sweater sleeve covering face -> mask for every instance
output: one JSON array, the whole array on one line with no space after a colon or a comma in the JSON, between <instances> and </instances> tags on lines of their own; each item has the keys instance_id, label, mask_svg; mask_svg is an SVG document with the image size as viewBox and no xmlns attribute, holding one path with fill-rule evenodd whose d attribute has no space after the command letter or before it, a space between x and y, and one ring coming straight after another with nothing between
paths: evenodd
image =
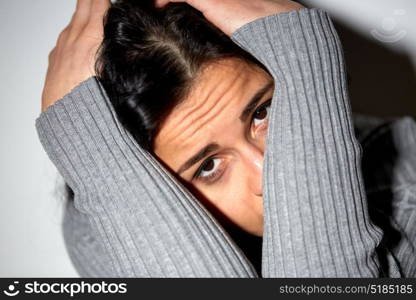
<instances>
[{"instance_id":1,"label":"sweater sleeve covering face","mask_svg":"<svg viewBox=\"0 0 416 300\"><path fill-rule=\"evenodd\" d=\"M233 41L260 60L266 67L275 80L275 89L271 109L263 171L264 229L262 257L262 277L357 277L400 276L398 265L389 251L384 251L388 267L384 269L379 252L382 235L381 229L370 222L360 166L361 148L354 135L346 83L344 60L340 41L327 13L319 9L304 9L268 16L248 23L232 34ZM96 78L92 77L82 83L40 115L36 122L39 137L50 158L74 193L74 202L69 203L64 225L65 238L70 255L81 276L124 277L259 277L255 269L229 235L214 218L181 183L172 176L152 155L140 148L131 136L120 124L102 86Z\"/></svg>"}]
</instances>

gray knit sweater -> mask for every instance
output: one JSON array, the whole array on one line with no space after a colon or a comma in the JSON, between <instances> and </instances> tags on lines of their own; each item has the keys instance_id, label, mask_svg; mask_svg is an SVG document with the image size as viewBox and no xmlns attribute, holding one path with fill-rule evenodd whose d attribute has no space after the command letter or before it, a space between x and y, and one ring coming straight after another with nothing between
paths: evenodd
<instances>
[{"instance_id":1,"label":"gray knit sweater","mask_svg":"<svg viewBox=\"0 0 416 300\"><path fill-rule=\"evenodd\" d=\"M47 153L75 195L74 201L68 203L64 224L64 233L70 255L81 276L124 277L387 277L416 276L416 125L412 119L407 118L384 124L375 123L371 134L363 134L359 141L354 131L346 81L346 74L341 44L327 13L320 9L303 9L260 18L239 28L232 36L233 41L260 60L267 68L275 81L275 90L272 102L263 171L264 228L261 273L256 272L252 264L226 231L192 194L150 154L141 148L119 122L103 88L95 77L86 80L40 115L36 122L39 137ZM363 172L362 155L367 146L373 151ZM395 148L394 164L391 154L390 148ZM387 202L390 209L386 211L381 204ZM382 191L391 191L386 197Z\"/></svg>"}]
</instances>

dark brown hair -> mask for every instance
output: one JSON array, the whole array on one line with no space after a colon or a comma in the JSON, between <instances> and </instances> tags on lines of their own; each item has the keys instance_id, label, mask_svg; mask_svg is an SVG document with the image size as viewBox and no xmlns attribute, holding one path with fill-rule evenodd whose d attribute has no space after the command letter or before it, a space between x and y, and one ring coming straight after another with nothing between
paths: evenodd
<instances>
[{"instance_id":1,"label":"dark brown hair","mask_svg":"<svg viewBox=\"0 0 416 300\"><path fill-rule=\"evenodd\" d=\"M103 84L120 121L143 148L151 151L153 147L153 140L162 122L172 109L176 105L183 99L198 73L204 65L210 62L230 57L237 58L260 65L257 60L238 46L226 35L204 18L200 12L185 3L170 3L162 9L155 8L153 0L121 0L112 5L105 18L104 37L99 54L96 67L99 80Z\"/></svg>"}]
</instances>

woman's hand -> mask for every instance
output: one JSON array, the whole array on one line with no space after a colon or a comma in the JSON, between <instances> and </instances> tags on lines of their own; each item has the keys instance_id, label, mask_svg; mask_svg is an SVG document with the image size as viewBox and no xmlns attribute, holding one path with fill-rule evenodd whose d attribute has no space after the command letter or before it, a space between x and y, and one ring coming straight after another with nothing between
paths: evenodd
<instances>
[{"instance_id":1,"label":"woman's hand","mask_svg":"<svg viewBox=\"0 0 416 300\"><path fill-rule=\"evenodd\" d=\"M270 15L281 13L303 8L303 6L295 2L287 0L156 0L156 4L159 8L170 2L185 2L202 12L207 19L226 34L231 36L233 32L242 26L256 19Z\"/></svg>"},{"instance_id":2,"label":"woman's hand","mask_svg":"<svg viewBox=\"0 0 416 300\"><path fill-rule=\"evenodd\" d=\"M42 111L46 110L47 108L73 89L77 85L90 77L95 75L94 67L95 63L95 55L101 43L103 34L103 18L110 5L110 0L78 0L75 12L69 24L60 34L56 45L49 55L49 64L42 94Z\"/></svg>"}]
</instances>

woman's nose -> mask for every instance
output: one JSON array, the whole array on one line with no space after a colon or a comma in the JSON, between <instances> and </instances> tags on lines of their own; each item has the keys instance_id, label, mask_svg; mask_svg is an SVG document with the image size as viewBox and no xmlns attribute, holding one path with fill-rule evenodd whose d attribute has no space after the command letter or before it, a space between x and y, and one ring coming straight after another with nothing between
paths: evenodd
<instances>
[{"instance_id":1,"label":"woman's nose","mask_svg":"<svg viewBox=\"0 0 416 300\"><path fill-rule=\"evenodd\" d=\"M263 160L264 156L263 149L257 146L250 144L248 144L244 153L244 160L247 166L247 176L248 184L253 193L258 196L262 196L262 180Z\"/></svg>"}]
</instances>

